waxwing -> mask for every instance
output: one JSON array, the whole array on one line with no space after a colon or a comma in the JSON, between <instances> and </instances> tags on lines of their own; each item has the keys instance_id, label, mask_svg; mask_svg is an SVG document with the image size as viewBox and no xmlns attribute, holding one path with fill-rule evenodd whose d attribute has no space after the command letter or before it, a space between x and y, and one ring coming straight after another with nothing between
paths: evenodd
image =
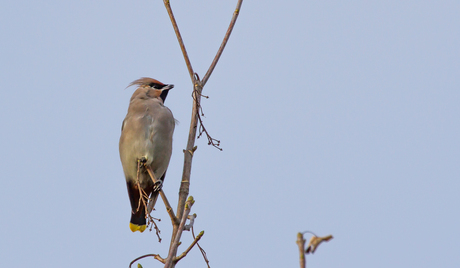
<instances>
[{"instance_id":1,"label":"waxwing","mask_svg":"<svg viewBox=\"0 0 460 268\"><path fill-rule=\"evenodd\" d=\"M175 126L175 120L170 109L163 105L169 91L174 85L168 85L151 78L144 77L132 82L128 87L137 85L138 87L131 97L127 114L122 124L121 135L119 143L119 147L120 157L127 185L128 192L132 210L130 224L130 228L132 232L138 231L143 232L146 228L146 209L144 203L140 201L141 195L149 196L147 208L147 214L153 209L166 174L172 151L172 139ZM146 166L150 167L153 172L155 178L160 183L154 184L147 171Z\"/></svg>"}]
</instances>

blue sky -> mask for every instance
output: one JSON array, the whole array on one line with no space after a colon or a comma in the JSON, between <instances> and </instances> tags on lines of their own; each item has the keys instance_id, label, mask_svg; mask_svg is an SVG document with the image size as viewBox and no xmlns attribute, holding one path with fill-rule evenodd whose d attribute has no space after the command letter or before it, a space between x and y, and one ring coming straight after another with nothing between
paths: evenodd
<instances>
[{"instance_id":1,"label":"blue sky","mask_svg":"<svg viewBox=\"0 0 460 268\"><path fill-rule=\"evenodd\" d=\"M207 253L211 267L298 267L296 232L309 230L321 235L333 234L335 238L307 257L307 267L454 267L460 264L459 249L460 137L460 5L457 1L265 1L245 1L229 43L203 92L209 99L203 100L204 122L213 137L221 140L222 152L206 145L206 139L199 139L193 163L190 193L195 197L196 231L206 230L200 243ZM166 258L171 229L166 211L159 200L154 216L160 218L163 242L158 244L154 233L131 233L128 227L130 208L118 152L120 129L133 88L123 89L134 80L145 75L175 85L166 102L180 124L176 126L173 154L164 187L171 204L176 207L192 103L190 78L162 1L10 1L2 3L0 11L0 34L2 38L0 54L0 112L2 116L0 167L4 183L0 190L0 239L0 267L127 267L130 261L141 255L155 252ZM219 46L236 5L236 1L172 1L172 5L195 71L203 77ZM206 267L198 249L193 249L177 267ZM146 259L140 262L146 267L159 267L156 260ZM190 233L184 233L182 250L192 241Z\"/></svg>"}]
</instances>

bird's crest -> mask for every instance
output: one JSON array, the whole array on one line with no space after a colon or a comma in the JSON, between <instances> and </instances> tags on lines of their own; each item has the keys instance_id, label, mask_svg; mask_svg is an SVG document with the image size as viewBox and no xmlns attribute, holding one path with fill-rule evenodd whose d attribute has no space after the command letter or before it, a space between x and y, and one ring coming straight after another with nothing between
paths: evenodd
<instances>
[{"instance_id":1,"label":"bird's crest","mask_svg":"<svg viewBox=\"0 0 460 268\"><path fill-rule=\"evenodd\" d=\"M136 80L130 83L126 88L130 87L134 85L143 86L149 85L153 83L155 84L164 85L163 83L159 82L159 81L152 78L147 77L143 77L141 78Z\"/></svg>"}]
</instances>

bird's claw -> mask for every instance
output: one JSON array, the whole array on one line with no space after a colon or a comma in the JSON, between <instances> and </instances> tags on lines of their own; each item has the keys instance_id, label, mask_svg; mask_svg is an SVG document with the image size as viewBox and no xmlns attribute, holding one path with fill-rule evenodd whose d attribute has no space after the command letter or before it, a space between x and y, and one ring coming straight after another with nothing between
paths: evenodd
<instances>
[{"instance_id":1,"label":"bird's claw","mask_svg":"<svg viewBox=\"0 0 460 268\"><path fill-rule=\"evenodd\" d=\"M138 159L138 161L144 164L147 162L147 158L145 157L140 157L142 158Z\"/></svg>"},{"instance_id":2,"label":"bird's claw","mask_svg":"<svg viewBox=\"0 0 460 268\"><path fill-rule=\"evenodd\" d=\"M161 180L157 180L154 184L153 189L154 192L157 192L161 190L163 185L163 182Z\"/></svg>"}]
</instances>

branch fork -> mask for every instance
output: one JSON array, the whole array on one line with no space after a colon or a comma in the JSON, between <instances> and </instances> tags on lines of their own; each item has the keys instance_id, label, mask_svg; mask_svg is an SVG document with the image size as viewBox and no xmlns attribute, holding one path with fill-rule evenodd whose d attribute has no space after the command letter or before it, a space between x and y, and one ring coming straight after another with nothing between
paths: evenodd
<instances>
[{"instance_id":1,"label":"branch fork","mask_svg":"<svg viewBox=\"0 0 460 268\"><path fill-rule=\"evenodd\" d=\"M297 237L296 243L298 244L299 252L300 268L305 268L306 266L306 259L305 255L311 253L313 254L317 248L322 242L326 242L333 238L332 234L327 236L322 237L318 237L317 235L310 231L306 231L302 233L298 232ZM304 239L304 235L305 233L309 233L313 235L310 240L310 241L308 245L306 250L305 248L305 244L306 240Z\"/></svg>"},{"instance_id":2,"label":"branch fork","mask_svg":"<svg viewBox=\"0 0 460 268\"><path fill-rule=\"evenodd\" d=\"M170 4L170 0L163 0L164 4L169 16L184 58L193 86L192 96L193 98L193 104L191 120L187 145L184 151L184 163L181 183L179 191L179 197L177 209L177 214L175 214L162 189L160 192L173 226L173 231L168 256L165 260L157 254L150 254L142 256L134 260L130 263L130 267L136 261L145 257L153 257L163 263L167 267L174 267L177 262L186 256L191 249L196 245L199 247L209 268L209 262L204 251L198 243L205 231L200 232L195 238L193 231L193 226L196 214L190 215L191 208L195 202L192 196L188 197L189 191L192 160L196 149L195 142L197 129L199 129L199 137L204 133L208 140L208 144L213 146L220 150L220 141L212 138L204 126L201 117L204 116L202 108L200 104L201 97L208 98L207 96L202 95L203 88L210 77L227 43L240 11L243 0L238 0L236 8L234 12L229 26L221 44L210 66L202 80L200 80L199 76L194 72ZM178 246L179 248L181 235L184 230L192 232L194 239L192 243L183 253L176 257ZM150 167L144 166L155 184L157 180ZM190 220L189 224L185 225L188 218ZM199 122L199 128L197 128Z\"/></svg>"}]
</instances>

